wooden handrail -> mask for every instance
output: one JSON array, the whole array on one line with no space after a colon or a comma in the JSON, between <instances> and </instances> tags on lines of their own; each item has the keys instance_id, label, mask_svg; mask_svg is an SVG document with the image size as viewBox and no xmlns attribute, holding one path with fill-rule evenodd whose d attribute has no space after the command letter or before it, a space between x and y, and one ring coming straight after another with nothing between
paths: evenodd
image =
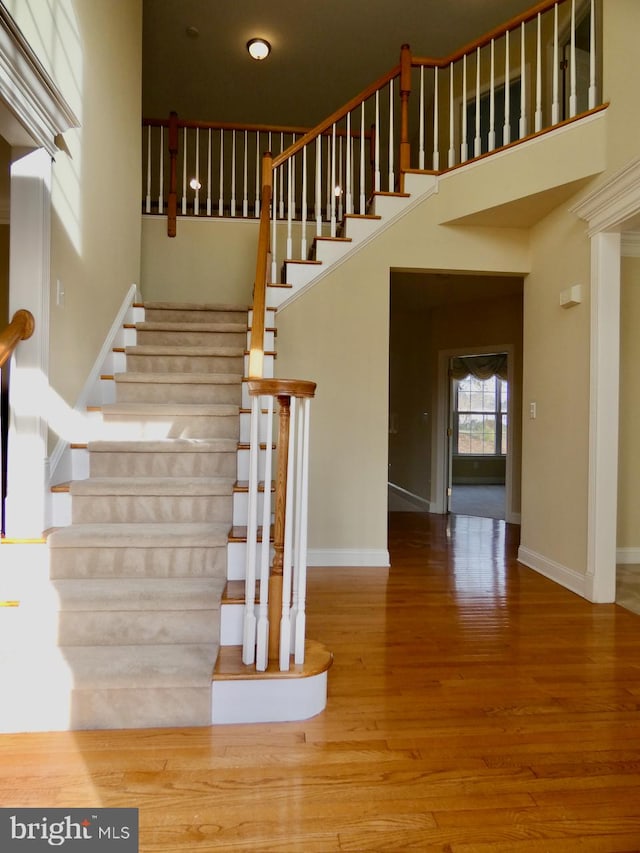
<instances>
[{"instance_id":1,"label":"wooden handrail","mask_svg":"<svg viewBox=\"0 0 640 853\"><path fill-rule=\"evenodd\" d=\"M317 137L321 135L363 102L373 95L378 90L400 74L400 65L397 65L337 110L276 157L273 161L273 170L293 156Z\"/></svg>"},{"instance_id":2,"label":"wooden handrail","mask_svg":"<svg viewBox=\"0 0 640 853\"><path fill-rule=\"evenodd\" d=\"M29 339L33 334L35 327L35 321L33 315L27 309L19 309L14 315L10 323L0 334L0 367L1 369L11 356L17 345L20 341Z\"/></svg>"},{"instance_id":3,"label":"wooden handrail","mask_svg":"<svg viewBox=\"0 0 640 853\"><path fill-rule=\"evenodd\" d=\"M474 52L479 48L489 45L491 41L499 38L523 24L528 22L557 5L561 5L568 0L544 0L528 10L512 18L507 22L496 27L476 40L469 43L446 57L424 57L412 56L411 63L414 67L425 66L442 68L458 61L464 56Z\"/></svg>"}]
</instances>

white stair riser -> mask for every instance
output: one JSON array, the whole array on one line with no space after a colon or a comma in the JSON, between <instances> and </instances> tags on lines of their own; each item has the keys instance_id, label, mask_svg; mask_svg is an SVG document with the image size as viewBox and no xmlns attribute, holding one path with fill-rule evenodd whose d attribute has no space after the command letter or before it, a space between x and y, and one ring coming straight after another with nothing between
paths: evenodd
<instances>
[{"instance_id":1,"label":"white stair riser","mask_svg":"<svg viewBox=\"0 0 640 853\"><path fill-rule=\"evenodd\" d=\"M244 604L229 604L223 603L221 608L220 619L220 646L226 646L241 645L243 642L243 627L245 608Z\"/></svg>"},{"instance_id":2,"label":"white stair riser","mask_svg":"<svg viewBox=\"0 0 640 853\"><path fill-rule=\"evenodd\" d=\"M374 195L372 205L371 213L382 216L384 220L390 218L401 212L411 201L410 197L396 196Z\"/></svg>"},{"instance_id":3,"label":"white stair riser","mask_svg":"<svg viewBox=\"0 0 640 853\"><path fill-rule=\"evenodd\" d=\"M305 285L318 276L326 268L323 264L297 263L295 261L286 263L285 268L285 282L291 285L294 291ZM288 298L292 291L282 288L285 293L284 299ZM272 304L279 305L284 300Z\"/></svg>"},{"instance_id":4,"label":"white stair riser","mask_svg":"<svg viewBox=\"0 0 640 853\"><path fill-rule=\"evenodd\" d=\"M246 575L246 542L230 542L227 546L227 576L228 580L243 580ZM273 546L270 544L269 565L271 565L273 557ZM258 546L258 550L261 554L261 544L259 541Z\"/></svg>"},{"instance_id":5,"label":"white stair riser","mask_svg":"<svg viewBox=\"0 0 640 853\"><path fill-rule=\"evenodd\" d=\"M233 496L233 525L246 525L248 520L248 495L246 492L240 493L236 492ZM259 523L261 523L264 503L264 497L262 493L258 493L258 516ZM273 521L273 516L275 499L275 495L271 495L271 517Z\"/></svg>"},{"instance_id":6,"label":"white stair riser","mask_svg":"<svg viewBox=\"0 0 640 853\"><path fill-rule=\"evenodd\" d=\"M352 239L352 245L355 245L373 234L382 224L382 220L374 219L356 219L348 218L345 222L345 235Z\"/></svg>"},{"instance_id":7,"label":"white stair riser","mask_svg":"<svg viewBox=\"0 0 640 853\"><path fill-rule=\"evenodd\" d=\"M316 248L315 255L317 260L322 262L323 266L321 269L325 269L330 265L340 259L351 250L353 246L351 242L321 240L316 243Z\"/></svg>"}]
</instances>

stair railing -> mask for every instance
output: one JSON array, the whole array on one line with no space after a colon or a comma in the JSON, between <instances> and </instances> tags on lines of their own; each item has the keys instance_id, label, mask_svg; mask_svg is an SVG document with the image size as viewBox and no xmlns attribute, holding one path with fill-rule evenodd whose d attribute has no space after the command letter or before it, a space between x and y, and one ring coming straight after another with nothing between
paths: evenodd
<instances>
[{"instance_id":1,"label":"stair railing","mask_svg":"<svg viewBox=\"0 0 640 853\"><path fill-rule=\"evenodd\" d=\"M9 409L10 375L10 367L11 357L20 341L26 340L32 336L35 328L35 321L33 315L27 309L20 309L14 314L10 323L0 334L0 459L1 493L1 533L5 534L5 501L7 494L7 470L8 448Z\"/></svg>"},{"instance_id":2,"label":"stair railing","mask_svg":"<svg viewBox=\"0 0 640 853\"><path fill-rule=\"evenodd\" d=\"M315 383L303 380L249 379L248 386L252 400L251 421L244 628L243 633L243 663L256 665L257 671L265 671L270 664L283 672L289 669L292 654L295 664L304 663L305 649L309 431L310 401L315 392ZM275 466L272 453L275 418L278 424ZM275 472L275 499L272 507L272 480ZM261 465L260 445L265 448ZM273 546L270 540L273 518ZM258 586L258 599L256 604L256 582Z\"/></svg>"}]
</instances>

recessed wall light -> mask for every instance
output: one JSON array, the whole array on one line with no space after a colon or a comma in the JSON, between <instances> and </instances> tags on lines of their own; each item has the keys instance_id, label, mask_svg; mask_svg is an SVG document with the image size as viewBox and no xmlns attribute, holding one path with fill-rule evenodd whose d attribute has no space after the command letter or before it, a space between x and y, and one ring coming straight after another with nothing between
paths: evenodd
<instances>
[{"instance_id":1,"label":"recessed wall light","mask_svg":"<svg viewBox=\"0 0 640 853\"><path fill-rule=\"evenodd\" d=\"M260 61L266 59L269 55L271 51L271 46L269 42L262 38L253 38L247 42L247 49L251 57L255 60Z\"/></svg>"},{"instance_id":2,"label":"recessed wall light","mask_svg":"<svg viewBox=\"0 0 640 853\"><path fill-rule=\"evenodd\" d=\"M199 37L199 31L197 27L190 25L184 30L187 36L194 39Z\"/></svg>"}]
</instances>

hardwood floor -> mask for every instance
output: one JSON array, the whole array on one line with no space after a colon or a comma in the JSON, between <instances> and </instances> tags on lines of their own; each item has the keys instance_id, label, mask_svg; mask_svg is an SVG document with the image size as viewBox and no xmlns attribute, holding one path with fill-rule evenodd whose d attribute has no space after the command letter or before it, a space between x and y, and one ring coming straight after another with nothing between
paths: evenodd
<instances>
[{"instance_id":1,"label":"hardwood floor","mask_svg":"<svg viewBox=\"0 0 640 853\"><path fill-rule=\"evenodd\" d=\"M319 851L447 851L451 853L511 852L640 851L640 616L615 605L592 605L515 562L518 528L491 519L393 514L390 533L392 569L312 569L309 581L309 633L334 651L328 706L324 713L304 723L232 726L198 729L5 735L0 737L0 806L119 806L140 808L141 851Z\"/></svg>"}]
</instances>

